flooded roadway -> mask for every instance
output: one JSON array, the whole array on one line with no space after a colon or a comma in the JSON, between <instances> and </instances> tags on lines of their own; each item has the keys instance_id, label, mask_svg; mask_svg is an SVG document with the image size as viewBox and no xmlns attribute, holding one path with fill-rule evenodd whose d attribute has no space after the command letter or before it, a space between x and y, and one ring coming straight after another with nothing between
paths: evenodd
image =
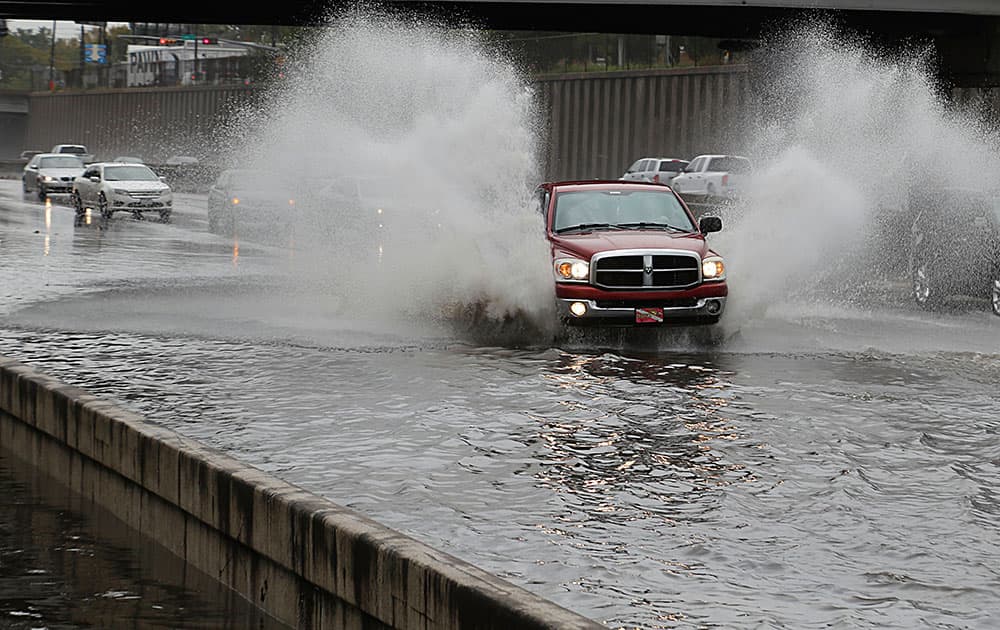
<instances>
[{"instance_id":1,"label":"flooded roadway","mask_svg":"<svg viewBox=\"0 0 1000 630\"><path fill-rule=\"evenodd\" d=\"M183 196L171 225L117 218L107 228L74 225L70 208L22 200L17 181L0 181L0 311L3 315L1 353L132 408L163 424L484 568L611 627L765 627L994 628L1000 625L1000 387L1000 321L978 303L943 314L918 311L897 284L888 280L870 296L868 308L804 301L726 322L724 343L704 347L682 335L634 338L577 336L509 347L474 343L438 322L416 322L378 308L359 316L340 309L336 290L292 282L294 248L223 239L206 232L203 196Z\"/></svg>"},{"instance_id":2,"label":"flooded roadway","mask_svg":"<svg viewBox=\"0 0 1000 630\"><path fill-rule=\"evenodd\" d=\"M207 630L290 630L215 580L186 566L183 560L124 524L120 520L0 448L0 627L9 630L33 630L101 627L140 630L159 628L185 628Z\"/></svg>"}]
</instances>

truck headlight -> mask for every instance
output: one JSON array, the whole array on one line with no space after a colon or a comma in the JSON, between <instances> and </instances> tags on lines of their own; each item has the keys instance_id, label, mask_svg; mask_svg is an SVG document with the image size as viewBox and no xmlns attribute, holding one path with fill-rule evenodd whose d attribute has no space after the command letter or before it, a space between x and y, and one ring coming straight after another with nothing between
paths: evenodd
<instances>
[{"instance_id":1,"label":"truck headlight","mask_svg":"<svg viewBox=\"0 0 1000 630\"><path fill-rule=\"evenodd\" d=\"M702 265L702 275L704 280L720 280L725 278L725 264L723 258L716 256L704 258Z\"/></svg>"},{"instance_id":2,"label":"truck headlight","mask_svg":"<svg viewBox=\"0 0 1000 630\"><path fill-rule=\"evenodd\" d=\"M557 280L571 280L580 281L587 280L590 274L589 267L589 262L574 258L561 258L554 261L554 267Z\"/></svg>"}]
</instances>

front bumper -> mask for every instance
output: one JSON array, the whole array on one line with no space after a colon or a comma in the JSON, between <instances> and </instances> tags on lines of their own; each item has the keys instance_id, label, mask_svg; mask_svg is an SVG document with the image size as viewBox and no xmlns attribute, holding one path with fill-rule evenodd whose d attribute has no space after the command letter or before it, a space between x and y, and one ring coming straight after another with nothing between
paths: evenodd
<instances>
[{"instance_id":1,"label":"front bumper","mask_svg":"<svg viewBox=\"0 0 1000 630\"><path fill-rule=\"evenodd\" d=\"M557 311L561 319L569 324L582 325L592 324L611 326L646 326L659 324L668 325L692 325L717 323L725 310L728 286L725 281L703 283L689 289L642 291L612 291L582 283L557 283L556 289ZM655 313L663 322L639 322L635 314L638 308L659 309ZM575 303L581 303L586 307L582 315L574 314L570 307Z\"/></svg>"},{"instance_id":2,"label":"front bumper","mask_svg":"<svg viewBox=\"0 0 1000 630\"><path fill-rule=\"evenodd\" d=\"M46 182L39 180L38 185L39 190L44 191L47 193L71 193L73 188L73 183L71 182L56 181Z\"/></svg>"},{"instance_id":3,"label":"front bumper","mask_svg":"<svg viewBox=\"0 0 1000 630\"><path fill-rule=\"evenodd\" d=\"M574 325L602 325L639 326L681 324L712 324L718 322L725 310L726 296L698 298L684 305L672 306L661 303L655 307L655 319L662 316L662 321L648 321L648 323L637 323L637 306L609 306L598 300L557 298L557 306L559 315L566 323ZM585 310L581 316L571 310L574 304L584 304Z\"/></svg>"},{"instance_id":4,"label":"front bumper","mask_svg":"<svg viewBox=\"0 0 1000 630\"><path fill-rule=\"evenodd\" d=\"M135 198L130 196L114 195L111 201L111 206L113 210L146 211L157 211L172 208L172 197L168 196Z\"/></svg>"}]
</instances>

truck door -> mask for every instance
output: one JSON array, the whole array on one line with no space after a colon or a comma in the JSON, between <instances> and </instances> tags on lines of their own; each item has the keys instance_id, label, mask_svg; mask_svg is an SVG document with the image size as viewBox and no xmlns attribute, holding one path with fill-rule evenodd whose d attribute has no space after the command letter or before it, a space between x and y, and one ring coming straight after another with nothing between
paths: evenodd
<instances>
[{"instance_id":1,"label":"truck door","mask_svg":"<svg viewBox=\"0 0 1000 630\"><path fill-rule=\"evenodd\" d=\"M699 190L699 181L702 177L700 170L702 166L708 159L699 156L687 166L682 174L677 177L674 181L675 188L678 193L689 194L701 194ZM704 184L702 183L701 191L704 189Z\"/></svg>"},{"instance_id":2,"label":"truck door","mask_svg":"<svg viewBox=\"0 0 1000 630\"><path fill-rule=\"evenodd\" d=\"M86 169L82 175L77 181L77 189L84 206L90 207L97 201L94 197L94 191L96 186L89 178L99 175L99 169L96 167L91 167Z\"/></svg>"}]
</instances>

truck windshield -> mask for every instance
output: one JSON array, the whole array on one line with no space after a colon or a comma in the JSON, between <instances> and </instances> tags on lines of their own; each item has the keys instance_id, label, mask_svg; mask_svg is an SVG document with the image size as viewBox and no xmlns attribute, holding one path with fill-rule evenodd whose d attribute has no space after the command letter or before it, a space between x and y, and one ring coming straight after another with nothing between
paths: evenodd
<instances>
[{"instance_id":1,"label":"truck windshield","mask_svg":"<svg viewBox=\"0 0 1000 630\"><path fill-rule=\"evenodd\" d=\"M558 232L588 225L606 225L610 228L629 227L674 228L686 231L695 231L694 226L690 217L674 194L668 191L616 190L583 190L557 193L552 230Z\"/></svg>"},{"instance_id":2,"label":"truck windshield","mask_svg":"<svg viewBox=\"0 0 1000 630\"><path fill-rule=\"evenodd\" d=\"M158 176L148 167L136 165L130 165L126 166L121 166L107 167L104 172L105 180L110 181L158 181Z\"/></svg>"},{"instance_id":3,"label":"truck windshield","mask_svg":"<svg viewBox=\"0 0 1000 630\"><path fill-rule=\"evenodd\" d=\"M78 168L82 169L84 165L83 161L76 156L65 156L40 158L39 165L42 168Z\"/></svg>"},{"instance_id":4,"label":"truck windshield","mask_svg":"<svg viewBox=\"0 0 1000 630\"><path fill-rule=\"evenodd\" d=\"M724 157L713 158L707 170L713 172L727 172L737 174L749 173L751 170L751 165L749 160L741 157L728 156Z\"/></svg>"}]
</instances>

